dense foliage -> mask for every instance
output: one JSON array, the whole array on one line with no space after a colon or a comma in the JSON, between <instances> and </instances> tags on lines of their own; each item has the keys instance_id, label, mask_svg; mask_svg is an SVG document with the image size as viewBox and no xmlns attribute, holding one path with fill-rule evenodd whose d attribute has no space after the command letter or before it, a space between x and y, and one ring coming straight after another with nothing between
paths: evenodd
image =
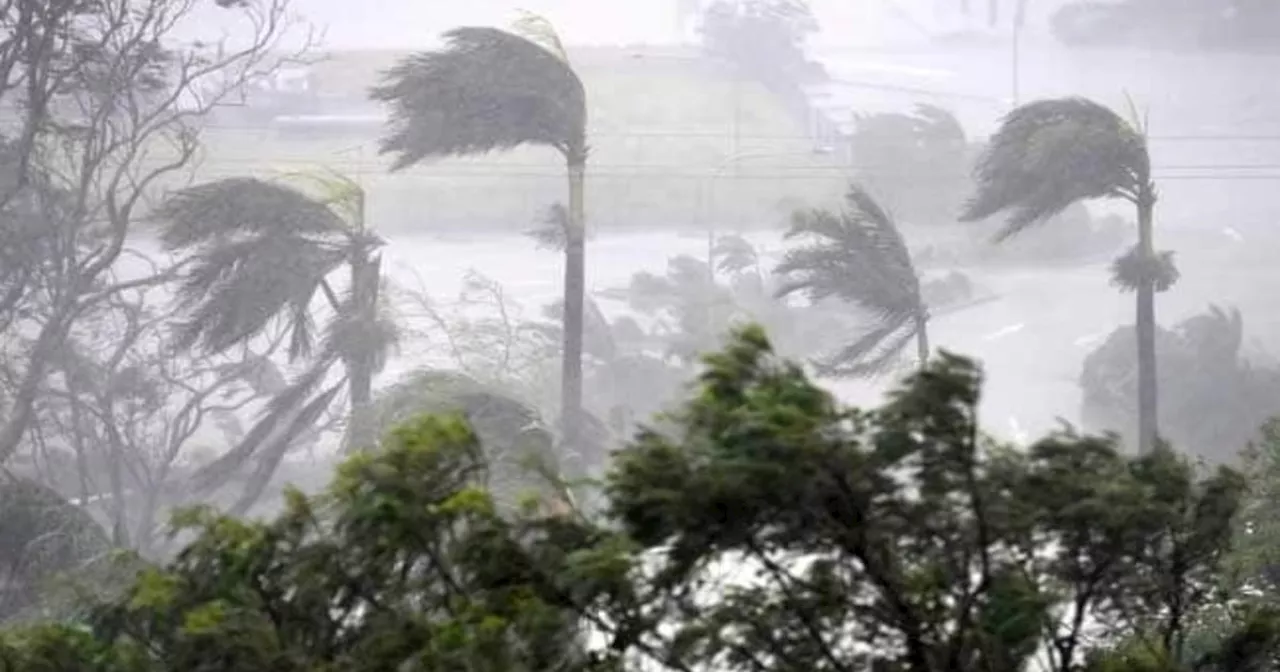
<instances>
[{"instance_id":1,"label":"dense foliage","mask_svg":"<svg viewBox=\"0 0 1280 672\"><path fill-rule=\"evenodd\" d=\"M945 353L900 386L878 410L847 409L810 381L799 367L774 357L762 331L748 327L706 362L697 387L665 432L643 431L620 453L606 483L607 520L596 521L534 502L504 516L479 484L486 469L477 437L459 418L424 417L393 431L379 450L350 457L324 495L292 494L286 512L271 522L244 522L197 509L182 520L200 536L169 564L141 572L123 597L99 600L84 621L7 631L0 644L0 667L16 670L603 670L642 669L979 671L1027 669L1038 656L1053 670L1179 670L1193 626L1221 600L1217 579L1226 563L1246 481L1228 468L1201 476L1169 452L1126 458L1107 440L1063 432L1019 452L987 439L976 424L982 373L967 359ZM1199 670L1252 670L1275 651L1275 618L1242 607L1240 631L1229 630L1195 661Z\"/></svg>"}]
</instances>

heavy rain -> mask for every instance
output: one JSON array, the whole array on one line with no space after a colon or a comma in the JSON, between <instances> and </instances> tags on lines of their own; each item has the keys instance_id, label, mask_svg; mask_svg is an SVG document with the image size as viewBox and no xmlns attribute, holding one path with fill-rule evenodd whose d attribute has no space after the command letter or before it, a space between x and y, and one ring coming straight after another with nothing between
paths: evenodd
<instances>
[{"instance_id":1,"label":"heavy rain","mask_svg":"<svg viewBox=\"0 0 1280 672\"><path fill-rule=\"evenodd\" d=\"M1274 257L1280 250L1280 3L1260 0L381 0L0 0L0 670L445 670L1220 671L1280 669L1280 320Z\"/></svg>"}]
</instances>

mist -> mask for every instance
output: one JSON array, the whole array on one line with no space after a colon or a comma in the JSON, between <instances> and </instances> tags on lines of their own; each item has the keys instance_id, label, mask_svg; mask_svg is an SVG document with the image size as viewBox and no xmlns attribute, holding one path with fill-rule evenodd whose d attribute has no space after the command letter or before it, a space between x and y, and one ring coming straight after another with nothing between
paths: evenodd
<instances>
[{"instance_id":1,"label":"mist","mask_svg":"<svg viewBox=\"0 0 1280 672\"><path fill-rule=\"evenodd\" d=\"M247 521L288 514L292 486L311 496L325 491L340 463L378 454L418 418L459 412L475 431L495 509L513 517L531 488L537 500L605 516L602 489L567 484L609 478L616 455L658 435L694 442L687 407L706 393L708 356L751 340L758 324L773 348L845 407L878 408L952 354L972 358L982 379L974 424L989 443L1022 452L1063 428L1107 439L1117 454L1141 460L1165 448L1201 467L1241 466L1280 409L1280 299L1273 290L1280 210L1280 10L1248 0L645 0L478 0L471 3L309 0L103 0L85 5L17 1L0 6L0 411L2 619L16 624L55 610L44 584L55 573L88 567L105 594L129 583L116 572L173 561L200 530L169 534L174 513L199 504ZM121 551L135 564L98 572Z\"/></svg>"}]
</instances>

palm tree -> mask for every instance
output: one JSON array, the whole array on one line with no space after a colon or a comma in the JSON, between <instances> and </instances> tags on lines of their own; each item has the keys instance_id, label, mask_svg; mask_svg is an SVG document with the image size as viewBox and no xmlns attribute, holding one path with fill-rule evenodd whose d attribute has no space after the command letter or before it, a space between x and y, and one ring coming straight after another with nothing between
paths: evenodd
<instances>
[{"instance_id":1,"label":"palm tree","mask_svg":"<svg viewBox=\"0 0 1280 672\"><path fill-rule=\"evenodd\" d=\"M192 262L177 289L177 297L188 318L178 326L178 347L193 347L210 354L222 353L283 329L290 360L307 360L311 365L293 384L272 399L266 414L233 449L198 472L194 479L197 492L214 488L255 454L259 461L239 508L248 508L295 439L320 418L344 385L349 389L353 434L348 449L371 443L363 416L371 400L372 377L383 365L396 331L382 309L379 239L365 227L363 190L346 178L304 175L322 188L323 195L317 199L292 186L249 178L231 178L179 190L157 209L162 241L167 250L185 253ZM320 293L333 315L316 350L314 301ZM338 296L328 278L346 266L351 284L346 296ZM338 362L344 365L342 380L325 387L329 372Z\"/></svg>"},{"instance_id":2,"label":"palm tree","mask_svg":"<svg viewBox=\"0 0 1280 672\"><path fill-rule=\"evenodd\" d=\"M381 152L396 155L393 170L402 169L429 158L472 155L530 145L550 147L560 153L567 165L569 196L564 285L565 321L562 368L561 425L570 446L576 439L582 402L582 344L585 280L584 257L584 181L588 148L586 142L587 111L584 85L573 69L553 28L544 19L528 14L512 32L486 27L457 28L445 33L445 48L410 56L385 73L383 83L371 91L372 98L391 105L390 129L381 142Z\"/></svg>"},{"instance_id":3,"label":"palm tree","mask_svg":"<svg viewBox=\"0 0 1280 672\"><path fill-rule=\"evenodd\" d=\"M996 235L999 241L1042 223L1079 201L1098 198L1119 199L1134 205L1138 226L1138 243L1113 265L1114 281L1123 290L1136 290L1136 317L1138 376L1138 444L1143 453L1155 448L1157 435L1157 401L1154 293L1168 289L1177 279L1170 252L1156 252L1153 243L1153 216L1156 199L1145 132L1136 122L1131 124L1106 107L1081 97L1037 101L1018 108L1009 114L980 157L974 172L978 192L965 207L961 221L978 221L1008 211L1008 224Z\"/></svg>"},{"instance_id":4,"label":"palm tree","mask_svg":"<svg viewBox=\"0 0 1280 672\"><path fill-rule=\"evenodd\" d=\"M914 339L920 366L927 362L929 351L927 327L929 311L921 291L921 285L905 243L894 221L862 186L852 184L846 197L847 207L838 214L816 209L795 213L787 239L810 237L810 244L788 250L775 272L784 278L777 294L783 296L800 292L816 303L829 298L837 298L865 310L874 317L875 323L853 342L817 364L824 374L839 376L866 376L884 372Z\"/></svg>"}]
</instances>

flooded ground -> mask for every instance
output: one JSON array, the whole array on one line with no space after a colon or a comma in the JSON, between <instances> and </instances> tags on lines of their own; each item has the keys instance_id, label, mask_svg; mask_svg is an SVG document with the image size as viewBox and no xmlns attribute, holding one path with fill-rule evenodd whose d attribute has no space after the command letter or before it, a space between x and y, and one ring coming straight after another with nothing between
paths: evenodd
<instances>
[{"instance_id":1,"label":"flooded ground","mask_svg":"<svg viewBox=\"0 0 1280 672\"><path fill-rule=\"evenodd\" d=\"M983 410L989 429L1012 438L1024 432L1035 435L1055 426L1058 418L1076 422L1079 403L1078 375L1084 355L1116 327L1133 322L1133 297L1112 288L1106 262L1082 267L1034 268L987 270L961 267L976 283L999 294L999 300L938 318L931 327L935 346L982 359L989 379ZM1267 256L1250 251L1280 243L1280 237L1265 241L1260 237L1241 240L1221 232L1170 231L1161 239L1161 247L1175 248L1184 279L1172 290L1157 299L1160 323L1170 325L1215 303L1239 307L1244 315L1247 349L1264 350L1280 336L1280 303L1263 278L1271 270ZM422 237L396 237L386 251L391 276L412 284L420 278L434 297L446 303L455 297L467 270L475 269L498 281L530 312L560 296L560 255L535 248L530 240L513 236L492 236L463 241ZM680 254L705 256L705 238L656 233L596 237L588 246L588 283L593 292L624 285L635 271L663 272L668 258ZM876 403L886 381L830 381L831 387L853 403ZM383 377L383 382L393 380L397 373L432 362L432 343L411 343ZM751 236L770 254L781 250L781 240L775 233Z\"/></svg>"}]
</instances>

